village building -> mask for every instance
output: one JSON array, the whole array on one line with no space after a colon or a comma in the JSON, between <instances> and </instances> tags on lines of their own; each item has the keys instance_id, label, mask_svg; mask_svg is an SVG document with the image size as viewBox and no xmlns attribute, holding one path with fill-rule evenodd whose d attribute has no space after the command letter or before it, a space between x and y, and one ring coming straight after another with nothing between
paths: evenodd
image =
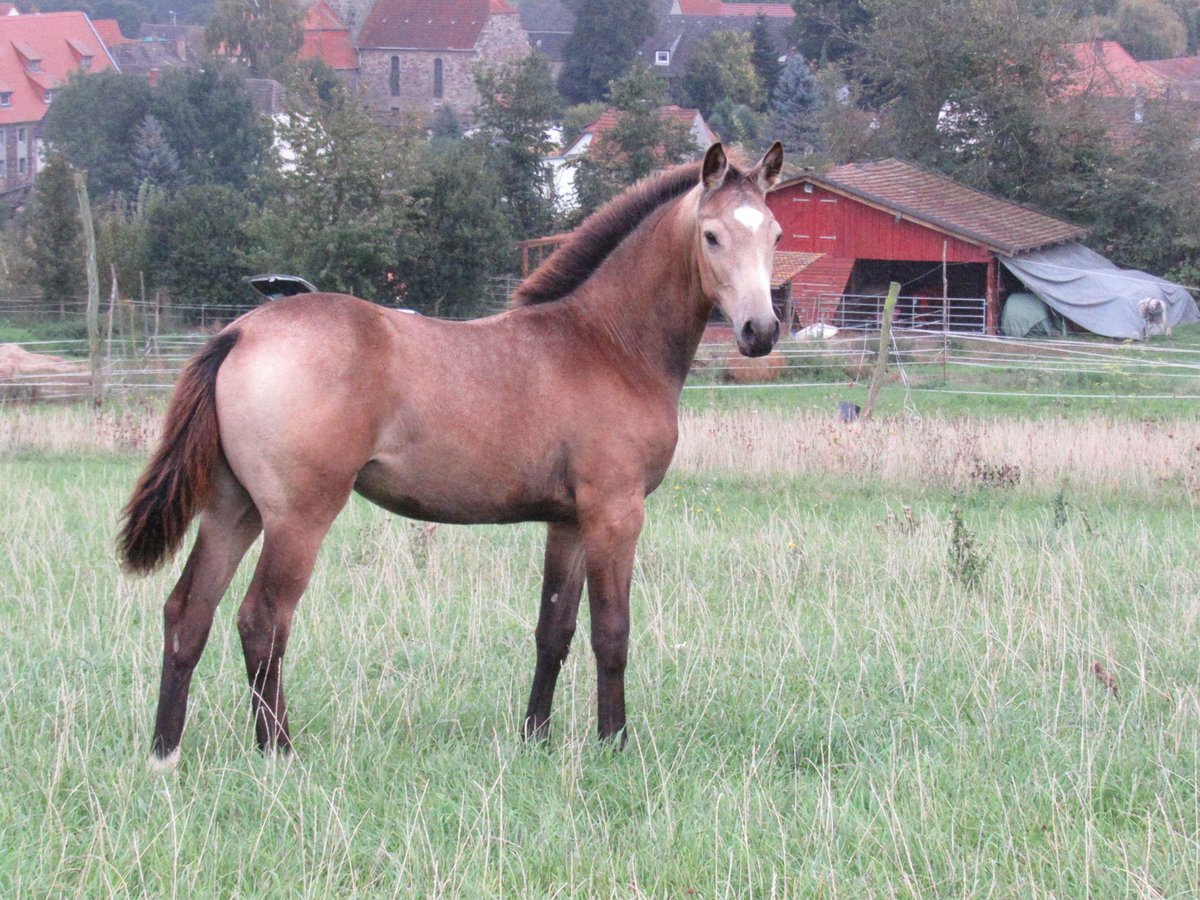
<instances>
[{"instance_id":1,"label":"village building","mask_svg":"<svg viewBox=\"0 0 1200 900\"><path fill-rule=\"evenodd\" d=\"M1014 293L1030 294L1063 316L1073 327L1112 337L1139 338L1145 324L1137 307L1141 300L1156 295L1166 306L1169 325L1200 320L1195 301L1184 289L1144 273L1121 270L1080 243L1087 233L1085 228L965 186L904 161L891 159L839 166L820 174L807 172L776 185L766 199L783 230L779 250L814 254L790 276L791 316L794 329L816 324L870 329L878 325L888 284L898 282L902 287L895 317L898 327L998 333L1005 301Z\"/></svg>"},{"instance_id":2,"label":"village building","mask_svg":"<svg viewBox=\"0 0 1200 900\"><path fill-rule=\"evenodd\" d=\"M83 12L70 12L0 16L0 197L28 189L42 165L42 121L57 91L74 72L98 72L116 66L90 19Z\"/></svg>"},{"instance_id":3,"label":"village building","mask_svg":"<svg viewBox=\"0 0 1200 900\"><path fill-rule=\"evenodd\" d=\"M468 120L480 100L474 79L474 68L480 61L492 67L522 59L530 52L529 42L515 8L503 0L378 0L368 14L357 39L360 83L367 106L382 122L413 112L430 116L444 106L462 120Z\"/></svg>"}]
</instances>

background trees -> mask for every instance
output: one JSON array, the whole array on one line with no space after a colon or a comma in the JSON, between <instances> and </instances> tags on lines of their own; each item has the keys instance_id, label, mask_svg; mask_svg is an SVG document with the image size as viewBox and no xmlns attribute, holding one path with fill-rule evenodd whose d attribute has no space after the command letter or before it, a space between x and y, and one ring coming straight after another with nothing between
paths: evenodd
<instances>
[{"instance_id":1,"label":"background trees","mask_svg":"<svg viewBox=\"0 0 1200 900\"><path fill-rule=\"evenodd\" d=\"M629 69L643 41L653 32L655 21L650 0L564 0L576 17L575 26L564 47L564 63L558 81L558 89L570 104L606 99L609 83Z\"/></svg>"}]
</instances>

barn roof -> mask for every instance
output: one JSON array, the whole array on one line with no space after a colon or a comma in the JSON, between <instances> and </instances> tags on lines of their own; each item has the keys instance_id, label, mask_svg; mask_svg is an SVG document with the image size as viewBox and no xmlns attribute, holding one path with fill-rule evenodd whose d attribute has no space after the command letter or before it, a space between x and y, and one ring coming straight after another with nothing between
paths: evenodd
<instances>
[{"instance_id":1,"label":"barn roof","mask_svg":"<svg viewBox=\"0 0 1200 900\"><path fill-rule=\"evenodd\" d=\"M774 190L786 189L790 185L807 181L947 234L1007 255L1082 238L1088 229L971 188L898 159L842 165L820 175L808 173L780 184Z\"/></svg>"},{"instance_id":2,"label":"barn roof","mask_svg":"<svg viewBox=\"0 0 1200 900\"><path fill-rule=\"evenodd\" d=\"M348 27L341 22L327 0L318 0L307 10L303 23L304 35L303 44L298 55L300 59L319 59L335 70L349 70L358 68L357 54L354 49Z\"/></svg>"},{"instance_id":3,"label":"barn roof","mask_svg":"<svg viewBox=\"0 0 1200 900\"><path fill-rule=\"evenodd\" d=\"M800 273L822 257L822 253L777 250L774 255L772 264L771 285L774 288L791 281Z\"/></svg>"},{"instance_id":4,"label":"barn roof","mask_svg":"<svg viewBox=\"0 0 1200 900\"><path fill-rule=\"evenodd\" d=\"M370 10L359 36L359 47L429 50L473 50L490 14L516 14L516 9L504 0L377 0Z\"/></svg>"}]
</instances>

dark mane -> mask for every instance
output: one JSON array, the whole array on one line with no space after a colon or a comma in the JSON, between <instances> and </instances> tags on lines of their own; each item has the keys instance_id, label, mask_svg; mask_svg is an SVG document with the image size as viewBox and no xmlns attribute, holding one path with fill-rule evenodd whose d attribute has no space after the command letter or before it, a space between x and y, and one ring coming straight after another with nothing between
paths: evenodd
<instances>
[{"instance_id":1,"label":"dark mane","mask_svg":"<svg viewBox=\"0 0 1200 900\"><path fill-rule=\"evenodd\" d=\"M585 282L608 256L647 216L667 202L684 194L699 182L701 163L691 163L674 167L642 181L615 197L586 219L514 292L511 299L512 307L551 302L565 297Z\"/></svg>"}]
</instances>

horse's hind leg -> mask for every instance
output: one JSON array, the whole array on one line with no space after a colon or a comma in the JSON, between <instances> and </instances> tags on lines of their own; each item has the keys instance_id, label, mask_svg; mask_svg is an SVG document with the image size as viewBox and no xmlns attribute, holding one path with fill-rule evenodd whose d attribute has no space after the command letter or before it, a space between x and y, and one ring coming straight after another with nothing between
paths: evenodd
<instances>
[{"instance_id":1,"label":"horse's hind leg","mask_svg":"<svg viewBox=\"0 0 1200 900\"><path fill-rule=\"evenodd\" d=\"M249 590L238 614L238 624L251 691L251 702L257 741L261 750L290 750L291 744L281 670L296 606L309 581L320 544L351 490L348 484L336 502L321 505L321 510L293 511L290 517L265 524L263 549Z\"/></svg>"},{"instance_id":2,"label":"horse's hind leg","mask_svg":"<svg viewBox=\"0 0 1200 900\"><path fill-rule=\"evenodd\" d=\"M584 556L579 529L573 526L551 524L548 529L541 605L535 635L537 653L535 674L524 724L525 739L546 737L549 732L548 722L558 675L567 657L576 626L577 612L584 579Z\"/></svg>"},{"instance_id":3,"label":"horse's hind leg","mask_svg":"<svg viewBox=\"0 0 1200 900\"><path fill-rule=\"evenodd\" d=\"M176 761L185 720L191 676L206 644L216 607L227 589L239 562L262 529L258 513L244 490L222 463L215 474L213 495L201 514L197 538L180 578L164 605L164 641L162 675L152 748L151 766L157 768L169 768Z\"/></svg>"}]
</instances>

